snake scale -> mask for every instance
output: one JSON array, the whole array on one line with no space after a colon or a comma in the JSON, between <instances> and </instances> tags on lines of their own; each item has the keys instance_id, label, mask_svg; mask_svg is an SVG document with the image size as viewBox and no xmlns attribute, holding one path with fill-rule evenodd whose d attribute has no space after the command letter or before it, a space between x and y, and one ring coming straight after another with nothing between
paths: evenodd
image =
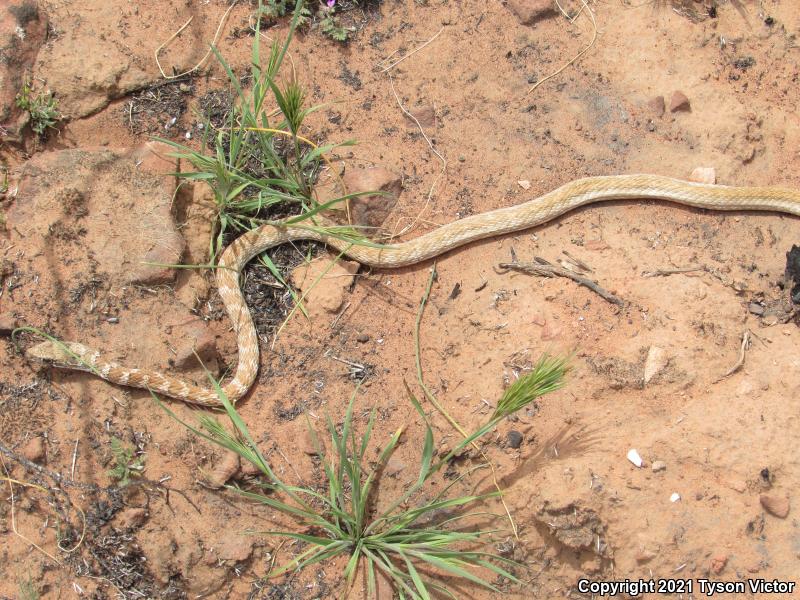
<instances>
[{"instance_id":1,"label":"snake scale","mask_svg":"<svg viewBox=\"0 0 800 600\"><path fill-rule=\"evenodd\" d=\"M241 398L253 384L259 368L259 348L257 334L239 284L240 271L254 256L271 247L294 240L312 240L324 243L364 265L380 268L394 268L422 262L474 241L530 228L549 221L575 208L599 201L644 199L666 201L707 209L727 211L757 210L782 212L800 216L800 193L789 189L758 187L739 187L694 183L653 175L622 175L592 177L574 180L540 197L521 204L468 217L445 225L409 241L378 247L351 244L345 240L325 235L320 229L333 224L323 220L317 221L315 229L297 226L263 225L239 237L223 251L216 274L218 290L233 325L238 345L238 361L233 377L221 388L232 402ZM188 403L219 408L221 403L215 392L172 376L149 370L130 368L104 359L102 354L79 343L46 341L27 349L28 357L46 361L58 367L92 372L117 385L147 389Z\"/></svg>"}]
</instances>

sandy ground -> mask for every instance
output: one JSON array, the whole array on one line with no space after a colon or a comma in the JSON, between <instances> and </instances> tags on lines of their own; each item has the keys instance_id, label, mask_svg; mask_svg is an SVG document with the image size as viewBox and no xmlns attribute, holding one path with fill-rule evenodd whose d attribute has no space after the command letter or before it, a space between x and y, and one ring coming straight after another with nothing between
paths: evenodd
<instances>
[{"instance_id":1,"label":"sandy ground","mask_svg":"<svg viewBox=\"0 0 800 600\"><path fill-rule=\"evenodd\" d=\"M798 239L797 218L769 213L718 213L653 202L616 202L586 207L530 231L476 243L443 256L420 332L425 379L453 417L470 430L482 423L507 384L543 352L574 354L568 384L496 430L485 442L520 534L516 539L503 519L492 548L523 562L523 586L504 586L503 597L586 598L577 581L692 579L695 591L672 589L659 597L701 598L698 581L796 580L800 555L797 513L800 336L784 279L787 252ZM348 167L380 166L402 175L403 191L384 227L410 238L467 215L523 202L580 176L645 172L687 179L696 167L714 167L718 184L800 187L798 94L800 14L791 0L661 3L592 2L573 22L555 12L527 25L503 2L406 0L347 13L359 32L344 46L313 30L294 41L290 59L313 104L328 103L305 127L315 140L360 142L336 155ZM143 247L170 262L202 263L209 238L200 203L206 191L183 186L173 200L172 166L136 151L154 134L197 140L197 107L227 85L224 72L211 60L181 90L160 86L153 51L193 14L191 26L161 56L165 65L191 66L201 58L228 5L78 0L43 2L51 30L34 63L34 71L62 100L68 120L44 142L3 147L12 180L2 206L0 325L32 325L107 352L127 364L172 370L203 380L190 351L201 340L218 373L235 363L236 346L217 293L203 274L149 272L133 277ZM267 581L269 567L298 551L274 538L245 532L293 526L292 521L201 482L225 457L164 414L146 393L28 362L6 334L0 345L0 442L63 479L58 492L4 485L0 511L0 598L323 598L343 595L337 562ZM412 331L431 265L427 263L392 271L362 270L352 279L325 278L318 294L336 296L332 310L311 307L312 320L294 316L275 342L263 328L260 377L239 410L276 470L292 482L320 483L320 464L309 452L304 411L319 428L326 413L339 420L356 385L349 361L367 375L357 394L357 424L377 406L376 440L383 441L402 424L409 427L380 495L397 496L416 476L423 431L404 393L403 381L416 385ZM592 278L625 301L621 308L569 280L500 272L498 263L541 257L555 263L569 256L590 266ZM228 15L217 45L236 71L247 69L252 38L246 30L253 7L241 2ZM112 437L143 456L144 479L119 490L106 473L113 466ZM265 299L263 267L248 270L248 295L259 323L277 309ZM4 454L5 470L15 480L56 487L54 479ZM591 43L595 20L597 40L581 59L528 93L533 86ZM501 597L457 582L447 582L459 599ZM435 437L444 446L457 434L433 411ZM644 273L691 266L699 269L655 278ZM473 477L459 491L482 489L489 480ZM723 376L738 362L745 334L750 342L739 370ZM264 31L265 42L287 30L283 22ZM425 137L400 109L420 114ZM287 262L301 262L302 250L286 249ZM639 469L625 457L633 448L644 461ZM175 413L190 419L191 408L173 401ZM690 104L670 110L677 90ZM477 463L468 456L453 467L459 472ZM386 72L383 67L432 41ZM749 592L722 597L769 597Z\"/></svg>"}]
</instances>

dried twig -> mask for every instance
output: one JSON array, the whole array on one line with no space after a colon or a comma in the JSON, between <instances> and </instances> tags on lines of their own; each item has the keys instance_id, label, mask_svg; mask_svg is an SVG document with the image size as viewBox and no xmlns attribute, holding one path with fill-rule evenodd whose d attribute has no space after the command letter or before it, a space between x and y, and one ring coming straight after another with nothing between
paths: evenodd
<instances>
[{"instance_id":1,"label":"dried twig","mask_svg":"<svg viewBox=\"0 0 800 600\"><path fill-rule=\"evenodd\" d=\"M728 377L738 371L744 364L747 350L748 350L751 344L751 337L752 335L748 328L743 332L739 357L736 363L723 375L713 382L717 383Z\"/></svg>"},{"instance_id":2,"label":"dried twig","mask_svg":"<svg viewBox=\"0 0 800 600\"><path fill-rule=\"evenodd\" d=\"M653 271L644 271L641 277L650 277L667 276L675 274L682 274L694 272L703 272L707 273L716 279L725 286L731 288L738 293L747 291L746 284L739 282L733 280L718 269L707 265L691 265L686 267L680 267L660 269Z\"/></svg>"},{"instance_id":3,"label":"dried twig","mask_svg":"<svg viewBox=\"0 0 800 600\"><path fill-rule=\"evenodd\" d=\"M699 271L706 271L705 267L701 265L697 265L695 266L691 266L674 268L660 269L653 271L646 271L642 273L642 277L650 278L651 277L668 276L674 274L689 273Z\"/></svg>"},{"instance_id":4,"label":"dried twig","mask_svg":"<svg viewBox=\"0 0 800 600\"><path fill-rule=\"evenodd\" d=\"M597 282L584 276L559 266L550 264L545 262L546 264L535 262L522 263L518 262L502 263L498 266L503 269L512 270L545 277L551 277L558 276L567 278L593 291L610 303L620 306L625 306L625 301L601 287Z\"/></svg>"},{"instance_id":5,"label":"dried twig","mask_svg":"<svg viewBox=\"0 0 800 600\"><path fill-rule=\"evenodd\" d=\"M441 34L445 27L442 27L434 36L413 50L387 66L381 69L381 73L387 72L398 64L424 48L431 43ZM389 59L387 58L376 65L379 69L381 64L382 63Z\"/></svg>"}]
</instances>

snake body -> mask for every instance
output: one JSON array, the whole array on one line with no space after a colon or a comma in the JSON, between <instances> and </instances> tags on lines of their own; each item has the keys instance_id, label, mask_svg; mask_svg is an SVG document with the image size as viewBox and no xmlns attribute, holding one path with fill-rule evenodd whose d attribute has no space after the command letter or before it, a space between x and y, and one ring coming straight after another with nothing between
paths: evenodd
<instances>
[{"instance_id":1,"label":"snake body","mask_svg":"<svg viewBox=\"0 0 800 600\"><path fill-rule=\"evenodd\" d=\"M238 361L233 377L221 388L232 402L242 397L255 381L259 365L259 348L257 334L239 284L240 271L254 256L272 247L294 240L312 240L324 243L364 265L385 269L416 264L477 240L530 228L547 222L575 208L599 201L635 199L661 200L707 209L729 211L753 210L782 212L800 216L800 193L789 189L758 187L733 187L688 182L655 175L623 175L582 178L568 183L540 197L521 204L472 216L450 223L409 241L378 247L358 244L324 234L325 228L334 224L322 219L317 220L314 228L294 225L263 225L239 237L223 251L216 274L218 290L232 322L238 345ZM74 342L59 343L48 341L29 348L28 356L48 362L60 368L89 371L115 384L146 389L193 404L220 408L221 402L216 392L155 371L126 367L104 359L101 353Z\"/></svg>"}]
</instances>

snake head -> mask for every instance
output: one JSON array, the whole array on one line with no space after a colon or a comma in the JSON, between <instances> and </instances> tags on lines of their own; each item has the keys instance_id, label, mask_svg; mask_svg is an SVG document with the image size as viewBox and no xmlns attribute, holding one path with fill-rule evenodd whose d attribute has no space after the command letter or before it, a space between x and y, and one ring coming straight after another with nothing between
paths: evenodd
<instances>
[{"instance_id":1,"label":"snake head","mask_svg":"<svg viewBox=\"0 0 800 600\"><path fill-rule=\"evenodd\" d=\"M88 359L92 354L89 348L78 343L72 342L57 342L48 340L35 345L27 349L25 353L28 358L42 361L56 365L75 369L90 370L91 368L88 364Z\"/></svg>"}]
</instances>

